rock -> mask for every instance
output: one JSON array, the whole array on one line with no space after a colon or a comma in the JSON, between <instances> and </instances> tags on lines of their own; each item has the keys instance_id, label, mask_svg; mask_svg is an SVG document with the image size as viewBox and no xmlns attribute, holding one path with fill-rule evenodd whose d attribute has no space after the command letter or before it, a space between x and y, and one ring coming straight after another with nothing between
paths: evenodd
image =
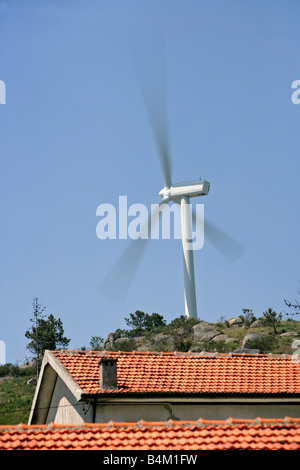
<instances>
[{"instance_id":1,"label":"rock","mask_svg":"<svg viewBox=\"0 0 300 470\"><path fill-rule=\"evenodd\" d=\"M233 351L233 353L240 354L257 354L261 353L261 350L259 349L253 349L241 347Z\"/></svg>"},{"instance_id":2,"label":"rock","mask_svg":"<svg viewBox=\"0 0 300 470\"><path fill-rule=\"evenodd\" d=\"M146 336L139 336L134 339L138 342L146 340Z\"/></svg>"},{"instance_id":3,"label":"rock","mask_svg":"<svg viewBox=\"0 0 300 470\"><path fill-rule=\"evenodd\" d=\"M200 339L202 341L207 341L214 340L216 336L220 335L220 332L214 329L215 330L206 331L208 332L204 333Z\"/></svg>"},{"instance_id":4,"label":"rock","mask_svg":"<svg viewBox=\"0 0 300 470\"><path fill-rule=\"evenodd\" d=\"M149 341L145 341L141 343L136 347L136 351L142 352L146 352L149 351L151 347L151 343Z\"/></svg>"},{"instance_id":5,"label":"rock","mask_svg":"<svg viewBox=\"0 0 300 470\"><path fill-rule=\"evenodd\" d=\"M114 342L116 344L118 344L131 340L127 337L119 337L121 338L116 338Z\"/></svg>"},{"instance_id":6,"label":"rock","mask_svg":"<svg viewBox=\"0 0 300 470\"><path fill-rule=\"evenodd\" d=\"M35 366L35 362L30 362L27 364L23 364L18 367L21 369L26 369L31 368Z\"/></svg>"},{"instance_id":7,"label":"rock","mask_svg":"<svg viewBox=\"0 0 300 470\"><path fill-rule=\"evenodd\" d=\"M213 341L220 342L220 341L224 341L226 343L236 342L240 341L236 338L229 337L228 335L224 334L219 334L213 338Z\"/></svg>"},{"instance_id":8,"label":"rock","mask_svg":"<svg viewBox=\"0 0 300 470\"><path fill-rule=\"evenodd\" d=\"M294 336L298 336L298 333L295 331L290 331L288 332L287 332L280 334L280 337L285 337Z\"/></svg>"},{"instance_id":9,"label":"rock","mask_svg":"<svg viewBox=\"0 0 300 470\"><path fill-rule=\"evenodd\" d=\"M225 341L225 337L228 336L223 334L217 333L219 334L215 335L210 339L213 341L218 342Z\"/></svg>"},{"instance_id":10,"label":"rock","mask_svg":"<svg viewBox=\"0 0 300 470\"><path fill-rule=\"evenodd\" d=\"M112 347L113 347L114 342L120 337L120 335L116 333L110 333L107 338L103 341L103 347L104 349L108 349Z\"/></svg>"},{"instance_id":11,"label":"rock","mask_svg":"<svg viewBox=\"0 0 300 470\"><path fill-rule=\"evenodd\" d=\"M153 339L153 342L155 345L159 345L165 342L169 342L174 340L173 339L171 336L162 334L158 334L160 335L156 335Z\"/></svg>"},{"instance_id":12,"label":"rock","mask_svg":"<svg viewBox=\"0 0 300 470\"><path fill-rule=\"evenodd\" d=\"M218 334L220 334L220 331L218 330L213 326L207 322L202 322L198 324L197 324L192 327L193 337L195 339L200 340L204 340L208 341Z\"/></svg>"},{"instance_id":13,"label":"rock","mask_svg":"<svg viewBox=\"0 0 300 470\"><path fill-rule=\"evenodd\" d=\"M202 337L201 336L212 328L215 328L207 322L204 321L197 324L192 327L193 336L196 338Z\"/></svg>"},{"instance_id":14,"label":"rock","mask_svg":"<svg viewBox=\"0 0 300 470\"><path fill-rule=\"evenodd\" d=\"M256 346L260 346L263 348L265 344L265 340L263 335L259 333L251 332L250 332L246 334L243 340L242 345L243 348L250 348L251 350L251 344L255 341Z\"/></svg>"},{"instance_id":15,"label":"rock","mask_svg":"<svg viewBox=\"0 0 300 470\"><path fill-rule=\"evenodd\" d=\"M250 327L253 328L255 328L264 327L265 325L263 320L258 319L256 320L252 323L251 323Z\"/></svg>"},{"instance_id":16,"label":"rock","mask_svg":"<svg viewBox=\"0 0 300 470\"><path fill-rule=\"evenodd\" d=\"M242 326L243 322L243 320L239 317L233 317L229 319L228 318L228 322L229 326Z\"/></svg>"}]
</instances>

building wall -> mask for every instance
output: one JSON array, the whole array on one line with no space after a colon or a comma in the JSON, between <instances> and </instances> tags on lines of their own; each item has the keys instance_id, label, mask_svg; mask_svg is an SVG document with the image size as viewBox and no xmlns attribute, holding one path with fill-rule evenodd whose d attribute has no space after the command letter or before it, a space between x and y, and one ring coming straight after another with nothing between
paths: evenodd
<instances>
[{"instance_id":1,"label":"building wall","mask_svg":"<svg viewBox=\"0 0 300 470\"><path fill-rule=\"evenodd\" d=\"M57 424L79 424L83 421L90 422L92 421L92 408L90 404L82 403L79 404L76 398L65 384L62 379L58 376L56 383L47 417L46 424L53 422Z\"/></svg>"},{"instance_id":2,"label":"building wall","mask_svg":"<svg viewBox=\"0 0 300 470\"><path fill-rule=\"evenodd\" d=\"M119 422L144 420L149 421L164 421L169 419L180 420L196 420L199 418L219 420L217 419L225 420L230 417L239 419L254 419L258 417L265 418L283 418L287 416L296 417L300 417L300 408L298 403L294 405L279 403L274 404L266 403L241 404L233 403L209 403L163 404L139 403L134 403L128 404L114 403L97 405L96 422L107 422L111 420Z\"/></svg>"}]
</instances>

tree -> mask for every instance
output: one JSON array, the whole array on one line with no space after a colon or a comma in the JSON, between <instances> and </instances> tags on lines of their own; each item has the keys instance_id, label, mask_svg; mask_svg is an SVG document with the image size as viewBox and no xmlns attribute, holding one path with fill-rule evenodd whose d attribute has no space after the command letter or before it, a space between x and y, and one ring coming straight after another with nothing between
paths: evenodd
<instances>
[{"instance_id":1,"label":"tree","mask_svg":"<svg viewBox=\"0 0 300 470\"><path fill-rule=\"evenodd\" d=\"M60 318L56 319L51 313L47 318L43 313L46 307L41 307L41 306L37 297L33 301L33 316L30 320L33 324L31 329L26 331L25 335L30 341L27 347L36 357L37 369L37 376L39 371L39 367L45 350L47 349L54 350L63 347L67 347L70 341L71 340L64 336L64 331L62 322Z\"/></svg>"},{"instance_id":2,"label":"tree","mask_svg":"<svg viewBox=\"0 0 300 470\"><path fill-rule=\"evenodd\" d=\"M162 316L157 313L154 313L150 315L141 311L137 310L134 314L132 313L130 314L130 318L125 318L125 321L128 326L134 329L134 334L139 335L145 331L151 331L154 329L165 325L166 323Z\"/></svg>"},{"instance_id":3,"label":"tree","mask_svg":"<svg viewBox=\"0 0 300 470\"><path fill-rule=\"evenodd\" d=\"M102 350L102 346L103 344L104 338L103 338L99 336L92 336L90 343L91 348L96 351L98 350Z\"/></svg>"},{"instance_id":4,"label":"tree","mask_svg":"<svg viewBox=\"0 0 300 470\"><path fill-rule=\"evenodd\" d=\"M282 319L282 313L277 314L272 308L268 308L268 310L264 312L263 313L264 320L266 325L269 325L273 327L275 335L277 332L276 325L277 327L280 323Z\"/></svg>"},{"instance_id":5,"label":"tree","mask_svg":"<svg viewBox=\"0 0 300 470\"><path fill-rule=\"evenodd\" d=\"M156 313L152 313L151 315L147 314L146 313L145 326L145 330L150 331L165 325L167 323L166 322L160 314Z\"/></svg>"},{"instance_id":6,"label":"tree","mask_svg":"<svg viewBox=\"0 0 300 470\"><path fill-rule=\"evenodd\" d=\"M181 336L184 335L189 335L193 326L198 323L199 323L199 320L194 318L188 318L184 315L180 315L182 316L176 318L169 323L168 327L169 331L179 330Z\"/></svg>"},{"instance_id":7,"label":"tree","mask_svg":"<svg viewBox=\"0 0 300 470\"><path fill-rule=\"evenodd\" d=\"M253 323L256 319L256 317L255 317L252 309L242 309L243 313L243 315L240 315L240 317L243 321L245 326L248 327L250 327L251 323Z\"/></svg>"},{"instance_id":8,"label":"tree","mask_svg":"<svg viewBox=\"0 0 300 470\"><path fill-rule=\"evenodd\" d=\"M287 313L287 315L296 315L300 314L300 305L298 300L294 300L294 303L289 301L290 300L284 299L284 301L287 306L288 307L294 309L294 312L292 313ZM300 292L298 288L298 292L300 295Z\"/></svg>"}]
</instances>

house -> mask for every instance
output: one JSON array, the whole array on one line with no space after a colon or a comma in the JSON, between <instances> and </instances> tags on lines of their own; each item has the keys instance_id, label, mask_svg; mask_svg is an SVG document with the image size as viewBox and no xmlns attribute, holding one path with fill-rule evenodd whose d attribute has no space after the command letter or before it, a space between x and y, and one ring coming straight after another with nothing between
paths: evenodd
<instances>
[{"instance_id":1,"label":"house","mask_svg":"<svg viewBox=\"0 0 300 470\"><path fill-rule=\"evenodd\" d=\"M102 351L74 351L60 350L45 352L29 419L29 425L53 423L60 424L80 424L84 422L92 423L154 421L194 421L201 417L208 420L247 419L254 419L258 416L264 419L282 419L286 417L300 418L300 361L294 361L292 356L194 353L112 352Z\"/></svg>"},{"instance_id":2,"label":"house","mask_svg":"<svg viewBox=\"0 0 300 470\"><path fill-rule=\"evenodd\" d=\"M78 425L60 425L52 423L48 425L30 425L0 426L0 450L85 450L118 451L143 450L149 452L141 456L146 464L176 464L189 463L194 464L200 462L200 457L195 451L210 450L300 450L300 419L287 418L274 420L258 418L254 420L241 420L229 419L225 421L206 420L188 421L148 422L144 421L133 423L110 422L105 424L93 423L82 423ZM116 452L102 455L97 454L97 463L116 464L129 464L132 468L137 462L138 454L130 453L122 454ZM165 453L152 454L157 450L172 451L177 450L172 454ZM188 455L187 451L194 451Z\"/></svg>"}]
</instances>

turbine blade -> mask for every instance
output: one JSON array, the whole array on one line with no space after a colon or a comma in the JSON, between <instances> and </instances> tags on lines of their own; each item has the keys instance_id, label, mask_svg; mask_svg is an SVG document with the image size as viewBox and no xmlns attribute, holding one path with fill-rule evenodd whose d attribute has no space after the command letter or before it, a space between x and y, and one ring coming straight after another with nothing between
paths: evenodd
<instances>
[{"instance_id":1,"label":"turbine blade","mask_svg":"<svg viewBox=\"0 0 300 470\"><path fill-rule=\"evenodd\" d=\"M220 229L211 222L205 218L204 223L204 237L206 233L209 240L221 254L227 258L231 262L235 261L242 256L246 249L245 246L231 236Z\"/></svg>"},{"instance_id":2,"label":"turbine blade","mask_svg":"<svg viewBox=\"0 0 300 470\"><path fill-rule=\"evenodd\" d=\"M125 299L146 249L151 238L151 226L153 227L159 221L159 209L161 205L169 203L165 201L157 205L151 212L141 228L141 231L147 238L139 238L135 240L130 240L128 246L121 256L101 283L99 290L105 297L117 303L122 304Z\"/></svg>"},{"instance_id":3,"label":"turbine blade","mask_svg":"<svg viewBox=\"0 0 300 470\"><path fill-rule=\"evenodd\" d=\"M146 239L138 239L136 240L131 240L127 248L106 277L100 287L100 293L110 300L114 301L116 303L123 303L130 287L139 264L146 248L148 240Z\"/></svg>"},{"instance_id":4,"label":"turbine blade","mask_svg":"<svg viewBox=\"0 0 300 470\"><path fill-rule=\"evenodd\" d=\"M219 228L205 217L204 218L204 237L207 237L213 246L227 259L231 262L236 261L245 251L245 246L228 234ZM197 224L197 220L194 209L193 212L193 221Z\"/></svg>"},{"instance_id":5,"label":"turbine blade","mask_svg":"<svg viewBox=\"0 0 300 470\"><path fill-rule=\"evenodd\" d=\"M165 47L163 35L155 33L146 37L144 33L142 37L136 35L130 39L132 54L138 80L150 124L158 150L163 176L165 187L171 187L171 173L172 173L167 124L165 68Z\"/></svg>"}]
</instances>

